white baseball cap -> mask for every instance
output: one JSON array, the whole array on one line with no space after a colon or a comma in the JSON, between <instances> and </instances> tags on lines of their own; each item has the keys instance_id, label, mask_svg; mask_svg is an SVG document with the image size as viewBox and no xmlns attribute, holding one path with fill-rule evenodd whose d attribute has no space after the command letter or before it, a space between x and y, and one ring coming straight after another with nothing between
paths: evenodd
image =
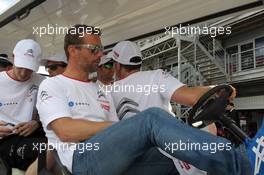
<instances>
[{"instance_id":1,"label":"white baseball cap","mask_svg":"<svg viewBox=\"0 0 264 175\"><path fill-rule=\"evenodd\" d=\"M36 72L38 69L40 64L41 54L41 49L39 44L35 41L31 39L25 39L20 41L16 44L16 45L13 51L14 57L14 65L17 67L26 68L32 70Z\"/></svg>"},{"instance_id":2,"label":"white baseball cap","mask_svg":"<svg viewBox=\"0 0 264 175\"><path fill-rule=\"evenodd\" d=\"M47 58L41 60L41 65L44 65L44 67L47 63L47 61L50 61L63 62L67 64L68 64L67 58L65 54L57 54L52 56L51 56Z\"/></svg>"},{"instance_id":3,"label":"white baseball cap","mask_svg":"<svg viewBox=\"0 0 264 175\"><path fill-rule=\"evenodd\" d=\"M112 52L110 52L106 55L102 56L98 65L99 66L100 66L114 59L112 57Z\"/></svg>"},{"instance_id":4,"label":"white baseball cap","mask_svg":"<svg viewBox=\"0 0 264 175\"><path fill-rule=\"evenodd\" d=\"M140 49L136 44L136 43L129 41L121 41L113 47L112 52L112 58L117 62L124 65L138 65L142 64L142 60L142 55ZM133 61L133 59L131 59L135 57L140 57L141 59L136 61Z\"/></svg>"}]
</instances>

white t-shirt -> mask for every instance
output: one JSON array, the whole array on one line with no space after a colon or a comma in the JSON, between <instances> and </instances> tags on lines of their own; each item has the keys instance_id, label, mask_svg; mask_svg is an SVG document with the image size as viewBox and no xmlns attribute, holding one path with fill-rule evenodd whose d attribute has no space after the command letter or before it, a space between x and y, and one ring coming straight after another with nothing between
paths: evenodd
<instances>
[{"instance_id":1,"label":"white t-shirt","mask_svg":"<svg viewBox=\"0 0 264 175\"><path fill-rule=\"evenodd\" d=\"M44 78L44 77L38 74L34 73L32 75L30 79L26 81L19 81L15 80L8 75L6 71L2 71L4 72L0 72L0 120L11 123L16 124L23 122L26 122L32 120L32 115L36 102L38 88L40 83Z\"/></svg>"},{"instance_id":2,"label":"white t-shirt","mask_svg":"<svg viewBox=\"0 0 264 175\"><path fill-rule=\"evenodd\" d=\"M105 114L105 110L109 111L110 107L106 107L104 102L106 99L99 91L97 84L90 82L85 82L69 78L63 75L59 75L48 79L42 82L40 86L38 95L37 108L45 131L48 138L49 145L52 145L56 148L61 161L68 169L70 171L72 171L72 164L73 154L76 145L72 143L66 142L61 142L54 132L47 127L53 121L60 118L65 117L70 117L74 119L86 119L92 121L118 121L117 117L113 116L110 118ZM64 145L64 150L59 146Z\"/></svg>"},{"instance_id":3,"label":"white t-shirt","mask_svg":"<svg viewBox=\"0 0 264 175\"><path fill-rule=\"evenodd\" d=\"M101 104L108 110L104 110L105 113L108 118L110 118L110 120L116 121L117 119L116 109L114 105L113 99L111 95L111 93L106 93L106 88L108 87L101 82L102 81L97 80L96 83L98 86L98 90L99 88L98 94L99 92L101 96L105 98L101 99ZM113 116L113 120L112 118Z\"/></svg>"},{"instance_id":4,"label":"white t-shirt","mask_svg":"<svg viewBox=\"0 0 264 175\"><path fill-rule=\"evenodd\" d=\"M167 73L159 69L158 70L148 71L142 71L134 73L123 79L115 82L110 89L106 92L111 91L115 106L118 108L120 101L125 97L130 99L139 104L138 106L132 105L128 103L126 104L140 111L142 111L150 107L157 107L161 108L174 115L171 111L171 106L170 101L173 94L176 90L184 85L179 81L168 73ZM124 118L124 119L134 115L134 113L127 113Z\"/></svg>"},{"instance_id":5,"label":"white t-shirt","mask_svg":"<svg viewBox=\"0 0 264 175\"><path fill-rule=\"evenodd\" d=\"M173 94L176 90L184 85L179 81L168 73L158 69L159 70L147 71L142 71L134 73L123 79L115 82L112 87L111 91L115 106L118 108L121 100L125 97L130 99L139 104L138 106L132 105L128 103L126 104L140 111L142 111L150 107L159 107L172 114L170 101ZM167 153L159 148L158 148L161 153L168 157L172 159L177 169L181 175L203 175L207 173L200 170L193 166L179 160L171 156ZM136 113L127 113L124 118L125 119L134 115ZM133 88L139 90L132 90L132 86ZM141 89L145 89L145 91L141 91ZM152 89L151 92L147 90ZM116 87L114 90L114 85ZM118 89L117 87L121 87Z\"/></svg>"}]
</instances>

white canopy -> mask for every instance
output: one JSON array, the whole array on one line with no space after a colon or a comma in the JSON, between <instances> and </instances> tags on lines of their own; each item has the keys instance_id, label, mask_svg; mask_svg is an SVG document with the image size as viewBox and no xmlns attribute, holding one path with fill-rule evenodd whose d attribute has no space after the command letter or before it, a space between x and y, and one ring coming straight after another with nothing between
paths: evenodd
<instances>
[{"instance_id":1,"label":"white canopy","mask_svg":"<svg viewBox=\"0 0 264 175\"><path fill-rule=\"evenodd\" d=\"M62 34L54 33L41 36L35 32L41 28L50 26L57 27L67 27L79 23L83 23L100 27L103 31L102 41L104 45L108 45L118 41L128 39L164 28L164 27L181 23L202 17L208 15L257 1L255 0L48 0L31 10L31 12L28 17L20 21L15 20L1 28L0 29L0 53L5 52L12 55L12 49L17 41L24 38L34 38L40 43L43 49L44 56L63 52L63 43L64 33ZM23 0L24 2L29 1L30 0Z\"/></svg>"}]
</instances>

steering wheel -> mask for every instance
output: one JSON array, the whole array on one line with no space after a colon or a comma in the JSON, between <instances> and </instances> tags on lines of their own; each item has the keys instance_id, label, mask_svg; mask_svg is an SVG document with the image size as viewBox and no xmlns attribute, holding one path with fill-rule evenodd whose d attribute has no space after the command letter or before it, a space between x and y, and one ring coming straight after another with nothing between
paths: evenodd
<instances>
[{"instance_id":1,"label":"steering wheel","mask_svg":"<svg viewBox=\"0 0 264 175\"><path fill-rule=\"evenodd\" d=\"M194 127L202 128L216 121L220 120L221 116L224 115L226 106L229 102L228 97L230 97L233 91L233 89L228 85L220 85L211 89L203 95L193 107L189 114L189 116L187 120L189 125L191 125Z\"/></svg>"}]
</instances>

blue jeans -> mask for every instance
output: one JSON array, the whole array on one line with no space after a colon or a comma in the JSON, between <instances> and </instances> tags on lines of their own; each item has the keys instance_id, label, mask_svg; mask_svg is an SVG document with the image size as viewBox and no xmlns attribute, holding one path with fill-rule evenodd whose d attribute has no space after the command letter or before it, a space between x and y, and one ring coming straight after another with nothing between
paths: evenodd
<instances>
[{"instance_id":1,"label":"blue jeans","mask_svg":"<svg viewBox=\"0 0 264 175\"><path fill-rule=\"evenodd\" d=\"M86 174L93 175L120 175L129 170L136 164L145 164L144 159L140 159L140 157L144 157L144 154L156 147L159 147L174 157L191 164L202 170L206 171L210 174L219 175L248 175L250 171L249 162L246 156L244 144L237 148L233 148L221 150L215 152L210 149L185 149L185 151L179 148L180 143L192 143L202 145L213 143L217 145L226 145L231 144L229 141L223 138L214 136L208 133L195 128L193 128L174 118L168 113L158 108L150 108L124 121L121 121L107 128L93 137L85 141L84 143L99 143L100 150L96 151L85 151L83 154L80 150L75 150L73 158L73 174L80 175ZM139 173L137 174L155 174L156 170L155 164L152 171L150 168L149 172ZM157 164L157 169L166 173L162 173L162 175L167 173L167 168L162 169ZM157 158L158 161L158 154L156 154ZM176 150L175 145L178 146Z\"/></svg>"}]
</instances>

